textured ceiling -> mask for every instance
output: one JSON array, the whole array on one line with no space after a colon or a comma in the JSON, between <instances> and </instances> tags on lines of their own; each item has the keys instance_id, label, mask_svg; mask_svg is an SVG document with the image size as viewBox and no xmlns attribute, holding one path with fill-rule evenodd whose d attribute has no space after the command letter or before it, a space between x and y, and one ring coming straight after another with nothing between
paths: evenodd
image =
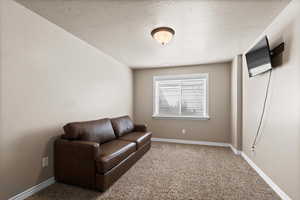
<instances>
[{"instance_id":1,"label":"textured ceiling","mask_svg":"<svg viewBox=\"0 0 300 200\"><path fill-rule=\"evenodd\" d=\"M177 0L71 0L16 0L20 3L104 52L110 55L119 61L129 66L136 68L188 65L227 61L231 60L234 56L243 52L251 44L282 10L288 4L289 0ZM151 30L159 26L171 26L175 31L175 38L166 46L162 46L152 39L150 34Z\"/></svg>"}]
</instances>

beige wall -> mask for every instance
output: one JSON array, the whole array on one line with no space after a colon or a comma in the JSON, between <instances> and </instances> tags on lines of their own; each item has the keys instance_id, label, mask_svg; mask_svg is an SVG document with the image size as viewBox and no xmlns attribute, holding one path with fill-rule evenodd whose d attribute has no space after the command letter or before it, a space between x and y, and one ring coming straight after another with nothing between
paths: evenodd
<instances>
[{"instance_id":1,"label":"beige wall","mask_svg":"<svg viewBox=\"0 0 300 200\"><path fill-rule=\"evenodd\" d=\"M231 64L231 127L231 143L236 149L241 150L242 150L242 56L238 54L233 60Z\"/></svg>"},{"instance_id":2,"label":"beige wall","mask_svg":"<svg viewBox=\"0 0 300 200\"><path fill-rule=\"evenodd\" d=\"M263 104L268 75L267 73L253 78L249 78L247 72L246 65L244 65L243 76L243 151L281 188L293 199L300 199L300 102L300 1L294 0L286 8L264 32L269 38L272 48L284 40L286 45L286 49L283 55L283 65L273 70L269 96L267 104L265 117L256 151L252 154L250 149L254 138Z\"/></svg>"},{"instance_id":3,"label":"beige wall","mask_svg":"<svg viewBox=\"0 0 300 200\"><path fill-rule=\"evenodd\" d=\"M60 28L37 15L12 0L3 0L4 2L1 12L2 21L1 30L2 34L1 41L1 114L1 158L0 199L6 199L31 187L53 176L53 157L52 153L53 139L62 132L61 127L66 123L71 121L95 119L126 114L132 114L132 72L128 67L123 65ZM50 167L41 169L41 160L42 156L49 156Z\"/></svg>"},{"instance_id":4,"label":"beige wall","mask_svg":"<svg viewBox=\"0 0 300 200\"><path fill-rule=\"evenodd\" d=\"M2 161L2 154L3 156L2 148L4 144L3 142L2 131L2 100L1 96L2 92L2 48L2 27L2 6L3 0L0 0L0 177L3 177L4 175L4 171L2 170L4 165ZM0 197L1 199L5 196L1 193L4 193L4 191L1 186L0 189ZM0 185L3 185L4 183L0 178Z\"/></svg>"},{"instance_id":5,"label":"beige wall","mask_svg":"<svg viewBox=\"0 0 300 200\"><path fill-rule=\"evenodd\" d=\"M196 66L189 66L170 68L134 70L134 119L140 123L147 123L150 129L153 133L153 137L163 138L180 139L219 142L229 142L230 138L230 63L219 63L221 64L216 64ZM176 119L178 120L170 119L152 119L153 109L153 76L162 75L189 74L191 73L209 73L209 110L210 120L190 120ZM186 135L182 134L182 129L186 129Z\"/></svg>"}]
</instances>

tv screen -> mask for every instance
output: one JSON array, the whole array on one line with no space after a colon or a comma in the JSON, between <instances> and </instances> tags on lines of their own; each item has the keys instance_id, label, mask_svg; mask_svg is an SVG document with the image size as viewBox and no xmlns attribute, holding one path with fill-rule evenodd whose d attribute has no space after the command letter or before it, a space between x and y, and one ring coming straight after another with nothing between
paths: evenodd
<instances>
[{"instance_id":1,"label":"tv screen","mask_svg":"<svg viewBox=\"0 0 300 200\"><path fill-rule=\"evenodd\" d=\"M272 69L271 58L269 44L267 37L266 36L256 44L250 51L246 53L246 58L248 69L249 76L252 77L254 76L270 70Z\"/></svg>"}]
</instances>

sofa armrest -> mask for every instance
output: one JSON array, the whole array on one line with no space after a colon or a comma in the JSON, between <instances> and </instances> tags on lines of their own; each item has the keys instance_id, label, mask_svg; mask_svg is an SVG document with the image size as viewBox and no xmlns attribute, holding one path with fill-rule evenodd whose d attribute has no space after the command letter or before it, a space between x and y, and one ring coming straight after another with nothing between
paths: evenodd
<instances>
[{"instance_id":1,"label":"sofa armrest","mask_svg":"<svg viewBox=\"0 0 300 200\"><path fill-rule=\"evenodd\" d=\"M134 127L134 131L139 132L147 132L147 125L145 124L135 124Z\"/></svg>"},{"instance_id":2,"label":"sofa armrest","mask_svg":"<svg viewBox=\"0 0 300 200\"><path fill-rule=\"evenodd\" d=\"M58 181L90 187L94 187L95 183L95 173L96 175L95 159L100 153L100 146L97 142L81 141L72 141L64 139L56 139L54 146L54 163L55 179Z\"/></svg>"},{"instance_id":3,"label":"sofa armrest","mask_svg":"<svg viewBox=\"0 0 300 200\"><path fill-rule=\"evenodd\" d=\"M73 156L71 157L76 157L77 159L88 160L95 160L95 159L100 153L100 147L99 143L88 141L71 140L61 139L57 139L55 142L55 153L65 155L66 157Z\"/></svg>"}]
</instances>

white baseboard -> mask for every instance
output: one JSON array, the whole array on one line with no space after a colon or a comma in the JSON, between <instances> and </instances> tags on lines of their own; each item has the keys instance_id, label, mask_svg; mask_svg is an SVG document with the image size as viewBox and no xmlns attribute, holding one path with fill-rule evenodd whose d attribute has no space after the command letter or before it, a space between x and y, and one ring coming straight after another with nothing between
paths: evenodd
<instances>
[{"instance_id":1,"label":"white baseboard","mask_svg":"<svg viewBox=\"0 0 300 200\"><path fill-rule=\"evenodd\" d=\"M233 145L229 144L230 147L234 154L239 155L241 155L241 151L237 150Z\"/></svg>"},{"instance_id":2,"label":"white baseboard","mask_svg":"<svg viewBox=\"0 0 300 200\"><path fill-rule=\"evenodd\" d=\"M292 200L280 187L273 182L271 178L264 173L247 155L243 152L241 152L241 155L248 163L264 180L278 195L281 199L286 200Z\"/></svg>"},{"instance_id":3,"label":"white baseboard","mask_svg":"<svg viewBox=\"0 0 300 200\"><path fill-rule=\"evenodd\" d=\"M172 143L187 144L205 145L210 146L215 146L226 147L230 147L230 144L226 143L213 142L201 141L184 140L180 139L175 139L159 138L151 138L151 141L164 142Z\"/></svg>"},{"instance_id":4,"label":"white baseboard","mask_svg":"<svg viewBox=\"0 0 300 200\"><path fill-rule=\"evenodd\" d=\"M199 141L185 140L177 139L157 138L153 138L150 140L160 142L176 143L183 144L189 144L204 145L213 146L230 147L234 154L239 155L241 155L244 159L260 176L278 195L281 199L286 200L292 200L282 189L273 182L271 178L266 175L247 155L243 152L236 149L235 147L228 143L209 142L203 141Z\"/></svg>"},{"instance_id":5,"label":"white baseboard","mask_svg":"<svg viewBox=\"0 0 300 200\"><path fill-rule=\"evenodd\" d=\"M32 195L47 187L52 184L56 182L55 181L54 177L52 177L44 181L39 184L32 187L23 192L16 195L8 199L9 200L23 200Z\"/></svg>"}]
</instances>

